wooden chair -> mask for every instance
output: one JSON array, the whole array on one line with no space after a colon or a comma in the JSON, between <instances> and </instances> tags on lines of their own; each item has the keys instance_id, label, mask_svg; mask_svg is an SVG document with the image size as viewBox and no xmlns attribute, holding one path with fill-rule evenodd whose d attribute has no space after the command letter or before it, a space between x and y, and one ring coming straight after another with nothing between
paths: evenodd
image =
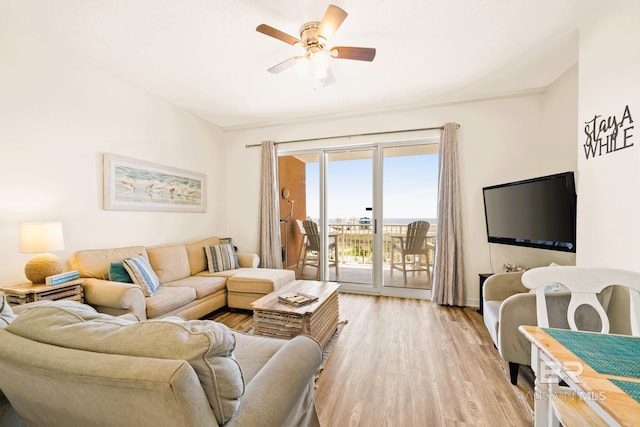
<instances>
[{"instance_id":1,"label":"wooden chair","mask_svg":"<svg viewBox=\"0 0 640 427\"><path fill-rule=\"evenodd\" d=\"M532 269L523 274L522 281L525 286L536 291L536 300L537 322L539 327L549 328L549 319L545 294L545 288L551 284L562 284L570 293L570 300L567 312L567 322L572 330L581 330L576 322L576 313L578 308L584 305L593 308L600 318L600 331L596 331L604 334L609 333L610 325L609 317L597 295L612 284L627 287L629 291L630 307L631 335L640 337L640 273L626 270L599 268L584 268L572 266L552 266ZM582 399L574 393L568 393L565 387L557 386L554 393L562 392L562 396L551 396L551 410L549 424L556 426L560 423L566 427L576 426L607 425L603 419Z\"/></svg>"},{"instance_id":2,"label":"wooden chair","mask_svg":"<svg viewBox=\"0 0 640 427\"><path fill-rule=\"evenodd\" d=\"M418 272L425 271L429 280L431 280L429 252L433 249L433 246L427 242L427 234L430 227L430 223L426 221L416 221L408 224L406 235L391 235L391 266L390 275L393 276L393 270L396 269L403 272L404 285L407 285L407 272ZM394 256L394 251L398 251L400 255L400 263L395 263ZM407 268L407 257L412 255L412 259L413 268ZM425 264L422 264L422 258L423 254L425 258Z\"/></svg>"},{"instance_id":3,"label":"wooden chair","mask_svg":"<svg viewBox=\"0 0 640 427\"><path fill-rule=\"evenodd\" d=\"M305 253L305 249L308 243L308 238L307 240L306 232L304 227L303 220L299 219L296 219L296 223L298 228L298 232L299 232L302 238L299 251L298 256L296 267L297 269L303 261L303 256Z\"/></svg>"},{"instance_id":4,"label":"wooden chair","mask_svg":"<svg viewBox=\"0 0 640 427\"><path fill-rule=\"evenodd\" d=\"M312 266L317 268L316 279L319 279L320 275L320 255L322 252L320 237L317 223L310 220L304 220L303 225L307 239L307 243L305 249L302 266L301 275L306 265ZM329 267L335 267L336 271L336 280L338 276L338 264L337 245L335 240L329 242L329 253L333 253L333 260L329 257ZM309 257L310 253L317 255L314 257Z\"/></svg>"}]
</instances>

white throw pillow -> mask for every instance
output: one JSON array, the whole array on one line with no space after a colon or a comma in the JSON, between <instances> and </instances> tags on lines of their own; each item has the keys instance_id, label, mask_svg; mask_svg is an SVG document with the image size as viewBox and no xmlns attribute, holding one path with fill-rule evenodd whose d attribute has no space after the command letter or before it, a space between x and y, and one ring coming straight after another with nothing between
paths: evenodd
<instances>
[{"instance_id":1,"label":"white throw pillow","mask_svg":"<svg viewBox=\"0 0 640 427\"><path fill-rule=\"evenodd\" d=\"M0 328L3 328L10 324L16 317L16 316L6 300L4 293L0 292Z\"/></svg>"}]
</instances>

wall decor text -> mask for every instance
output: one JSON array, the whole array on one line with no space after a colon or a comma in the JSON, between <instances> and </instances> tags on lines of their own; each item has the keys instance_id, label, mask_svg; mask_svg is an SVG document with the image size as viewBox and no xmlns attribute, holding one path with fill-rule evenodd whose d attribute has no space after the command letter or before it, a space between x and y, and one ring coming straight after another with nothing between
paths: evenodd
<instances>
[{"instance_id":1,"label":"wall decor text","mask_svg":"<svg viewBox=\"0 0 640 427\"><path fill-rule=\"evenodd\" d=\"M586 159L592 158L608 154L628 148L634 145L631 140L634 135L630 132L634 129L633 122L629 106L625 106L621 117L611 116L605 118L600 115L595 115L593 119L585 122L584 132L586 136L584 148Z\"/></svg>"}]
</instances>

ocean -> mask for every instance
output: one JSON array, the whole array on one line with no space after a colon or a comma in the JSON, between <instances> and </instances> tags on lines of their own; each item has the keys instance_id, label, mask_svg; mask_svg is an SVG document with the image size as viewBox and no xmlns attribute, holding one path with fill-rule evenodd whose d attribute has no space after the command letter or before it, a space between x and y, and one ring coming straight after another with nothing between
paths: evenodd
<instances>
[{"instance_id":1,"label":"ocean","mask_svg":"<svg viewBox=\"0 0 640 427\"><path fill-rule=\"evenodd\" d=\"M429 222L432 226L437 224L437 218L383 218L383 225L406 225L414 221L423 220ZM329 224L338 224L361 223L367 223L368 217L362 217L360 218L353 217L349 218L329 218ZM319 222L319 219L315 218L313 219L315 222Z\"/></svg>"}]
</instances>

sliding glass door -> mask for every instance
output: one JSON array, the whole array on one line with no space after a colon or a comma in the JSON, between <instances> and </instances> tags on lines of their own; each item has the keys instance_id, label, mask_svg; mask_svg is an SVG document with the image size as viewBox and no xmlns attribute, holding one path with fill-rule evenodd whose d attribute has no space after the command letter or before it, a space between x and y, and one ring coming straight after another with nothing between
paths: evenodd
<instances>
[{"instance_id":1,"label":"sliding glass door","mask_svg":"<svg viewBox=\"0 0 640 427\"><path fill-rule=\"evenodd\" d=\"M326 154L326 210L329 244L337 246L339 282L361 285L371 288L374 283L374 228L375 222L373 204L374 148L331 151ZM335 269L329 269L330 279L334 277Z\"/></svg>"},{"instance_id":2,"label":"sliding glass door","mask_svg":"<svg viewBox=\"0 0 640 427\"><path fill-rule=\"evenodd\" d=\"M435 238L437 230L438 148L437 143L388 147L383 148L383 204L384 216L383 223L385 252L383 286L387 288L420 289L430 290L432 285L435 250Z\"/></svg>"},{"instance_id":3,"label":"sliding glass door","mask_svg":"<svg viewBox=\"0 0 640 427\"><path fill-rule=\"evenodd\" d=\"M426 141L419 144L374 144L369 146L313 150L289 153L280 157L280 184L283 189L295 188L295 208L287 226L289 252L287 265L302 279L321 279L341 282L341 290L378 294L425 298L430 296L435 258L436 215L438 166L437 141ZM310 250L311 237L301 224L302 220L312 221L317 227L319 235L318 244ZM289 202L281 201L281 212L287 212L293 196L289 193Z\"/></svg>"}]
</instances>

